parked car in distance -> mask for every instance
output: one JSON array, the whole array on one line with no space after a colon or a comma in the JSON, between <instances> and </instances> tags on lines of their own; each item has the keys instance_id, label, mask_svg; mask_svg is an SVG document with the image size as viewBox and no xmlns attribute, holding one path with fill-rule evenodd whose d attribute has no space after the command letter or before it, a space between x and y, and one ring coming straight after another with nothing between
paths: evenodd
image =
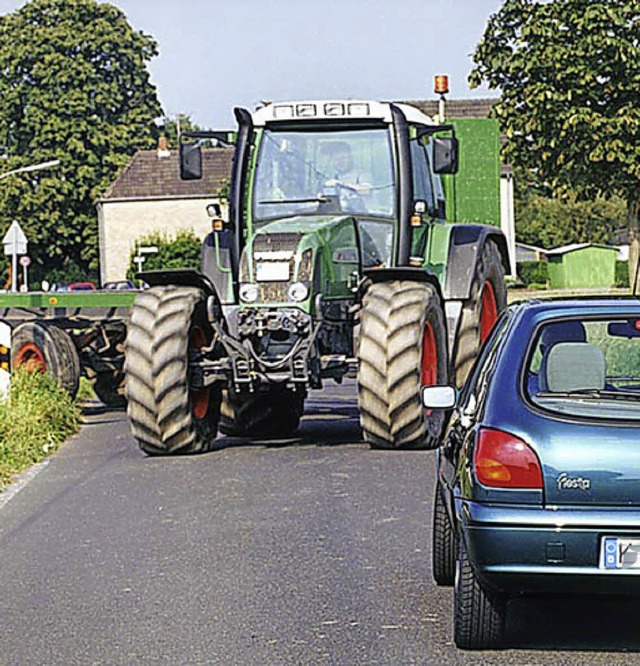
<instances>
[{"instance_id":1,"label":"parked car in distance","mask_svg":"<svg viewBox=\"0 0 640 666\"><path fill-rule=\"evenodd\" d=\"M102 290L136 290L138 289L134 283L130 280L124 280L120 281L116 281L108 282L104 283Z\"/></svg>"},{"instance_id":2,"label":"parked car in distance","mask_svg":"<svg viewBox=\"0 0 640 666\"><path fill-rule=\"evenodd\" d=\"M497 648L503 644L508 599L516 595L570 593L640 595L640 299L537 300L506 308L485 343L466 382L459 394L453 387L423 387L422 396L425 408L454 410L437 457L437 479L434 504L432 561L434 578L439 585L454 585L454 639L457 647L471 649Z\"/></svg>"},{"instance_id":3,"label":"parked car in distance","mask_svg":"<svg viewBox=\"0 0 640 666\"><path fill-rule=\"evenodd\" d=\"M88 281L82 282L70 283L68 287L68 291L96 291L97 289L95 283Z\"/></svg>"}]
</instances>

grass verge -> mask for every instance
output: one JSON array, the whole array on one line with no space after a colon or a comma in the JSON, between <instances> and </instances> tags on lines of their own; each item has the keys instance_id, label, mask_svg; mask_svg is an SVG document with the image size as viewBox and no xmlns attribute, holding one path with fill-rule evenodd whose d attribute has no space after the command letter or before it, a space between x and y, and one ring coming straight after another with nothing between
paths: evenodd
<instances>
[{"instance_id":1,"label":"grass verge","mask_svg":"<svg viewBox=\"0 0 640 666\"><path fill-rule=\"evenodd\" d=\"M47 373L30 373L19 369L12 374L10 391L8 399L0 404L0 489L9 483L15 475L33 464L42 460L58 448L61 443L78 431L81 421L81 412L75 401Z\"/></svg>"}]
</instances>

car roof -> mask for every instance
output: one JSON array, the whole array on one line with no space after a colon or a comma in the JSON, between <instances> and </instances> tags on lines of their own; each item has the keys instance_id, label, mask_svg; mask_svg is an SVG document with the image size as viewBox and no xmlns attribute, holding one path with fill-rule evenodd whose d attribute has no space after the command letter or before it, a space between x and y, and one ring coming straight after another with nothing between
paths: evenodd
<instances>
[{"instance_id":1,"label":"car roof","mask_svg":"<svg viewBox=\"0 0 640 666\"><path fill-rule=\"evenodd\" d=\"M617 314L640 314L640 298L631 296L624 296L604 297L599 295L591 297L586 296L582 297L566 298L534 299L513 304L509 308L514 310L514 314L520 314L530 316L539 319L568 317L582 315Z\"/></svg>"}]
</instances>

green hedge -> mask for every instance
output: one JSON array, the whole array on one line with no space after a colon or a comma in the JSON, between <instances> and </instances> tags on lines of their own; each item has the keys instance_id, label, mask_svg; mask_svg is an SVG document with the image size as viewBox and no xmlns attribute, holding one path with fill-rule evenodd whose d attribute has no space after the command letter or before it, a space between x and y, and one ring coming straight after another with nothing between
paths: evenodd
<instances>
[{"instance_id":1,"label":"green hedge","mask_svg":"<svg viewBox=\"0 0 640 666\"><path fill-rule=\"evenodd\" d=\"M547 267L548 265L546 261L530 261L526 262L521 262L517 263L517 274L521 282L526 286L533 284L540 285L546 285L548 280L548 272Z\"/></svg>"}]
</instances>

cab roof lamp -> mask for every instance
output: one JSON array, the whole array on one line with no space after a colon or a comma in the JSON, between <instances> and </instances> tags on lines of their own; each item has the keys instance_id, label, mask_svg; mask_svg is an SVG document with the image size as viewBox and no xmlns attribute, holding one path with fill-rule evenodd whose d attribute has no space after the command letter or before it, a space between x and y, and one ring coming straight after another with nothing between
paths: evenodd
<instances>
[{"instance_id":1,"label":"cab roof lamp","mask_svg":"<svg viewBox=\"0 0 640 666\"><path fill-rule=\"evenodd\" d=\"M434 92L440 95L444 95L449 93L449 84L447 75L436 75L434 82Z\"/></svg>"}]
</instances>

